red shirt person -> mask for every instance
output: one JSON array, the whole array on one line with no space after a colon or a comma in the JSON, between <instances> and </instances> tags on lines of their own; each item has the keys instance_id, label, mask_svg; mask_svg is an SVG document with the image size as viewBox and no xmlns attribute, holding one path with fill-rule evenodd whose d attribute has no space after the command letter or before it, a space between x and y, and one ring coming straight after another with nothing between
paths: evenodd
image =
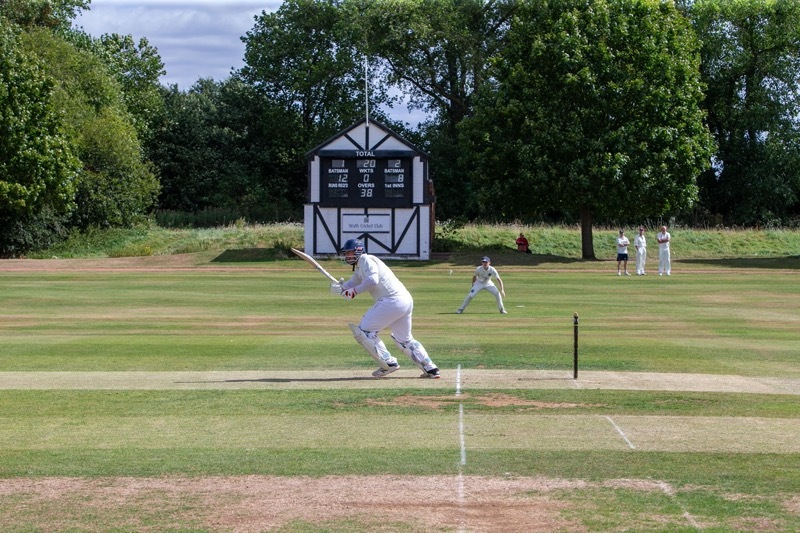
<instances>
[{"instance_id":1,"label":"red shirt person","mask_svg":"<svg viewBox=\"0 0 800 533\"><path fill-rule=\"evenodd\" d=\"M517 251L524 253L532 253L529 248L529 242L525 237L523 233L520 233L518 238L516 239Z\"/></svg>"}]
</instances>

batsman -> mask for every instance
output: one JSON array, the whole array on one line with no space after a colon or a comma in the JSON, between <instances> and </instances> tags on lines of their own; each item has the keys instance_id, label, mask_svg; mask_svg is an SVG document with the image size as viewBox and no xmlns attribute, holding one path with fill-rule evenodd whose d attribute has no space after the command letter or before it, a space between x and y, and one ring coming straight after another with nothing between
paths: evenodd
<instances>
[{"instance_id":1,"label":"batsman","mask_svg":"<svg viewBox=\"0 0 800 533\"><path fill-rule=\"evenodd\" d=\"M441 371L432 361L422 344L412 337L412 327L413 298L406 288L387 265L377 257L365 253L362 241L350 238L341 249L345 263L353 266L353 276L346 282L343 277L338 283L331 283L331 293L351 300L362 293L369 293L375 302L366 312L358 325L349 324L355 339L380 366L371 374L378 379L396 371L400 368L398 361L391 354L379 336L381 330L389 328L393 339L398 348L405 353L422 372L421 378L439 379Z\"/></svg>"}]
</instances>

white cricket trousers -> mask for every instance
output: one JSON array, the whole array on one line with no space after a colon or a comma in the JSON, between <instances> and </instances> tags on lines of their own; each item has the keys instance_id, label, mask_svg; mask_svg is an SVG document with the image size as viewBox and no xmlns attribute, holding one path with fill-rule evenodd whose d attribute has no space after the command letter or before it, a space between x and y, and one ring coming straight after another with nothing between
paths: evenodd
<instances>
[{"instance_id":1,"label":"white cricket trousers","mask_svg":"<svg viewBox=\"0 0 800 533\"><path fill-rule=\"evenodd\" d=\"M463 311L468 306L470 302L481 290L485 290L491 293L496 299L498 310L502 311L504 308L502 298L499 291L493 283L485 283L475 282L460 308Z\"/></svg>"},{"instance_id":2,"label":"white cricket trousers","mask_svg":"<svg viewBox=\"0 0 800 533\"><path fill-rule=\"evenodd\" d=\"M664 249L659 249L659 274L665 273L670 276L671 272L671 265L670 248Z\"/></svg>"},{"instance_id":3,"label":"white cricket trousers","mask_svg":"<svg viewBox=\"0 0 800 533\"><path fill-rule=\"evenodd\" d=\"M363 316L359 326L364 331L371 331L378 332L388 327L393 337L402 343L406 343L412 340L412 325L413 299L410 294L380 298L373 306L369 308Z\"/></svg>"},{"instance_id":4,"label":"white cricket trousers","mask_svg":"<svg viewBox=\"0 0 800 533\"><path fill-rule=\"evenodd\" d=\"M647 254L647 248L643 248L637 252L636 259L636 264L637 274L645 274L645 266Z\"/></svg>"}]
</instances>

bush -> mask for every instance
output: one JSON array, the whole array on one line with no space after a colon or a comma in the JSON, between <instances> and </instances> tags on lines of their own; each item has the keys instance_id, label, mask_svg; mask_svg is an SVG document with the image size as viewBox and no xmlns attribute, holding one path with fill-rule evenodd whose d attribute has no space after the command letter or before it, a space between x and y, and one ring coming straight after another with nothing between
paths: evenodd
<instances>
[{"instance_id":1,"label":"bush","mask_svg":"<svg viewBox=\"0 0 800 533\"><path fill-rule=\"evenodd\" d=\"M0 235L0 257L6 258L24 256L28 251L47 249L62 241L68 233L66 226L66 216L57 214L51 209L47 208L38 212L19 217L0 219L0 225L4 228Z\"/></svg>"}]
</instances>

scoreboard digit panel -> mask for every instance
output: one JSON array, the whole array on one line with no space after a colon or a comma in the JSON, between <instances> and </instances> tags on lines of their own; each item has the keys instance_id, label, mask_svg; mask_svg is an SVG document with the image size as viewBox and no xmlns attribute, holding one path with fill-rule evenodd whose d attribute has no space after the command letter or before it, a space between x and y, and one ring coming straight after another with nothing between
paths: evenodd
<instances>
[{"instance_id":1,"label":"scoreboard digit panel","mask_svg":"<svg viewBox=\"0 0 800 533\"><path fill-rule=\"evenodd\" d=\"M413 183L411 177L412 159L407 157L333 157L320 158L321 184L320 204L325 207L410 207L412 203Z\"/></svg>"}]
</instances>

